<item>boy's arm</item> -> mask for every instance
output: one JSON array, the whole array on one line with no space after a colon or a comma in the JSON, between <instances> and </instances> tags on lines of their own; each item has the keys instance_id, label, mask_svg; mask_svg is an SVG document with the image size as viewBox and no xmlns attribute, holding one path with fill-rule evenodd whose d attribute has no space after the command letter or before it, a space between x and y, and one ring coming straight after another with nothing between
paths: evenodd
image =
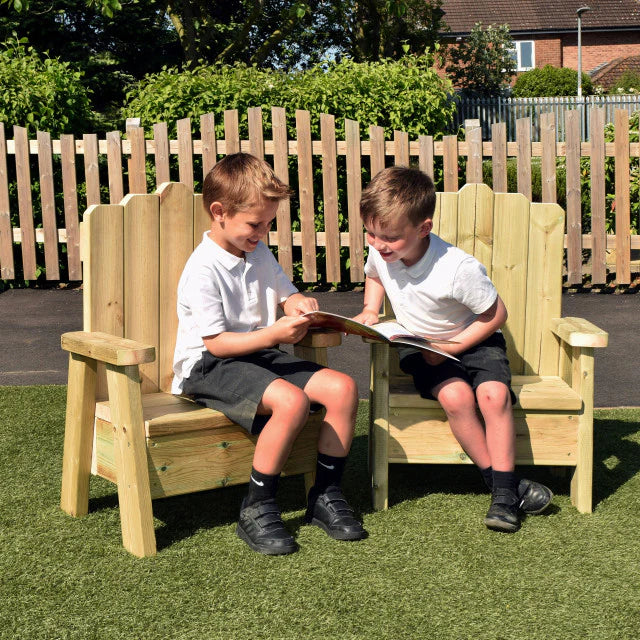
<instances>
[{"instance_id":1,"label":"boy's arm","mask_svg":"<svg viewBox=\"0 0 640 640\"><path fill-rule=\"evenodd\" d=\"M280 306L286 316L298 316L308 312L320 310L317 300L314 298L308 297L300 293L294 293L287 298Z\"/></svg>"},{"instance_id":2,"label":"boy's arm","mask_svg":"<svg viewBox=\"0 0 640 640\"><path fill-rule=\"evenodd\" d=\"M352 319L366 325L371 325L376 324L379 320L379 313L384 297L385 291L380 279L368 275L365 280L364 303L364 307L362 312Z\"/></svg>"}]
</instances>

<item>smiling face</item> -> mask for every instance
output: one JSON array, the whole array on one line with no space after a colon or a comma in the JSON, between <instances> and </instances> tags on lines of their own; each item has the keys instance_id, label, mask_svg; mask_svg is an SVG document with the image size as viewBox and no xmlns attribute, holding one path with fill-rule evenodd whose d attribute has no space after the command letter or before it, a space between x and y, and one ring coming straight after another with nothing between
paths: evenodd
<instances>
[{"instance_id":1,"label":"smiling face","mask_svg":"<svg viewBox=\"0 0 640 640\"><path fill-rule=\"evenodd\" d=\"M425 253L429 245L429 236L432 226L432 220L428 219L415 226L406 221L398 221L382 226L373 219L365 223L368 244L377 250L385 262L391 263L400 260L407 266L411 266L420 260Z\"/></svg>"},{"instance_id":2,"label":"smiling face","mask_svg":"<svg viewBox=\"0 0 640 640\"><path fill-rule=\"evenodd\" d=\"M212 203L210 208L212 219L210 237L220 246L233 255L244 258L245 253L251 253L256 249L258 242L264 238L268 232L275 217L278 206L278 201L262 200L255 205L231 215L225 211L219 202Z\"/></svg>"}]
</instances>

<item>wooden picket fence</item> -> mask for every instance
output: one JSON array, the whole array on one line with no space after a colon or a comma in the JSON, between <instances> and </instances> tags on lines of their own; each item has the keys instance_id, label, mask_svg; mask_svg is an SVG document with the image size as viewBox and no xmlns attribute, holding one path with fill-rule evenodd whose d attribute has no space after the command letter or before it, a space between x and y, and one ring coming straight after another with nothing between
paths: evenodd
<instances>
[{"instance_id":1,"label":"wooden picket fence","mask_svg":"<svg viewBox=\"0 0 640 640\"><path fill-rule=\"evenodd\" d=\"M125 136L115 130L99 140L96 134L84 134L80 140L67 134L54 141L48 133L39 131L35 140L29 140L26 129L14 125L12 141L6 138L4 125L0 123L0 277L5 280L35 280L44 266L47 280L81 281L79 218L85 207L106 201L118 204L127 194L144 193L170 180L178 180L194 188L194 159L200 155L202 177L221 156L241 150L266 158L285 182L297 181L296 211L289 202L282 202L269 241L289 277L300 263L303 282L343 282L347 275L341 268L341 251L348 253L348 281L356 284L364 279L365 241L357 209L364 180L391 164L415 165L432 175L435 162L442 163L445 192L456 191L466 182L482 182L482 159L492 159L494 192L507 192L507 158L517 157L517 190L531 199L532 157L541 157L543 202L556 202L556 159L566 158L567 229L565 237L568 283L578 283L589 273L594 284L606 282L608 268L615 273L619 285L631 282L631 250L640 249L640 237L630 232L630 175L640 153L640 143L629 143L629 116L625 110L615 112L615 143L604 143L604 110L593 109L589 142L581 142L577 111L565 113L566 141L556 143L554 113L542 114L540 124L541 142L531 143L529 118L517 120L516 142L508 142L505 123L493 124L491 142L482 141L481 129L468 122L465 141L450 134L437 141L425 134L412 141L406 132L395 131L392 140L386 140L382 127L370 126L368 139L361 139L360 122L344 120L344 140L337 140L334 115L320 115L320 140L313 140L310 113L299 109L295 115L296 139L288 139L285 109L271 108L271 139L265 139L262 108L248 109L248 140L241 140L238 111L224 111L224 137L216 138L214 114L207 114L200 117L200 139L193 139L190 118L177 121L177 139L170 141L166 122L153 125L153 139L145 139L142 127L128 127ZM591 231L582 234L580 160L589 157L591 176ZM605 158L615 158L615 234L606 234ZM19 227L11 226L11 202L17 202ZM322 193L314 193L314 174L322 170ZM338 174L346 174L346 195L341 201ZM40 207L34 207L32 193L39 187ZM459 159L466 159L466 175L460 175ZM65 262L60 270L61 246L66 246ZM37 177L32 175L32 159L37 160ZM318 249L325 255L319 270ZM146 171L152 158L156 172ZM615 263L607 264L609 254L615 254ZM64 212L64 227L56 224ZM106 157L106 173L99 168ZM292 165L298 176L289 176ZM79 190L86 191L80 203ZM591 259L582 259L585 249Z\"/></svg>"}]
</instances>

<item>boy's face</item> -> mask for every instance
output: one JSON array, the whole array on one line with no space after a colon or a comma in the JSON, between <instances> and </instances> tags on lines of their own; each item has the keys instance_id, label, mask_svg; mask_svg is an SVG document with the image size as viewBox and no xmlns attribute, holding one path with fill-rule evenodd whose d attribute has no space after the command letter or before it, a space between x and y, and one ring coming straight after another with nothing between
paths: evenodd
<instances>
[{"instance_id":1,"label":"boy's face","mask_svg":"<svg viewBox=\"0 0 640 640\"><path fill-rule=\"evenodd\" d=\"M416 226L404 220L391 223L381 227L375 220L365 223L368 244L377 250L385 262L391 263L400 260L407 266L411 266L421 259L428 247L428 237L432 227L432 220L428 219Z\"/></svg>"},{"instance_id":2,"label":"boy's face","mask_svg":"<svg viewBox=\"0 0 640 640\"><path fill-rule=\"evenodd\" d=\"M264 200L253 206L230 216L223 208L219 202L213 202L210 209L212 216L212 222L211 237L217 244L230 253L239 257L244 257L245 253L251 253L256 249L258 242L266 236L276 215L278 205L277 201Z\"/></svg>"}]
</instances>

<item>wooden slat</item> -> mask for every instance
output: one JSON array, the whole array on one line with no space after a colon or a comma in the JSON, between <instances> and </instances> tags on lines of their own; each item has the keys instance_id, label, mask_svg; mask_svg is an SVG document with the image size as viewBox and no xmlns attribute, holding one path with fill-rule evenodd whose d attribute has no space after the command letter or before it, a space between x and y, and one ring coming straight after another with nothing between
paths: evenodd
<instances>
[{"instance_id":1,"label":"wooden slat","mask_svg":"<svg viewBox=\"0 0 640 640\"><path fill-rule=\"evenodd\" d=\"M371 125L369 131L370 129L371 178L372 178L385 168L385 149L384 128L379 126Z\"/></svg>"},{"instance_id":2,"label":"wooden slat","mask_svg":"<svg viewBox=\"0 0 640 640\"><path fill-rule=\"evenodd\" d=\"M279 201L276 217L277 228L278 262L289 278L293 278L292 230L291 225L291 210L289 198ZM288 146L286 120L286 113L284 108L272 107L272 127L274 146L274 172L285 184L289 185Z\"/></svg>"},{"instance_id":3,"label":"wooden slat","mask_svg":"<svg viewBox=\"0 0 640 640\"><path fill-rule=\"evenodd\" d=\"M570 110L565 113L566 145L566 181L567 233L567 280L569 284L582 284L582 234L581 211L581 189L580 166L581 143L579 110Z\"/></svg>"},{"instance_id":4,"label":"wooden slat","mask_svg":"<svg viewBox=\"0 0 640 640\"><path fill-rule=\"evenodd\" d=\"M86 197L87 207L96 204L100 204L100 183L98 159L98 139L96 134L83 134L84 156L84 165L86 189Z\"/></svg>"},{"instance_id":5,"label":"wooden slat","mask_svg":"<svg viewBox=\"0 0 640 640\"><path fill-rule=\"evenodd\" d=\"M201 194L194 194L193 207L194 207L193 238L193 246L194 248L200 244L203 238L203 234L211 230L211 218L208 211L203 207L203 198Z\"/></svg>"},{"instance_id":6,"label":"wooden slat","mask_svg":"<svg viewBox=\"0 0 640 640\"><path fill-rule=\"evenodd\" d=\"M336 152L335 119L333 115L321 114L320 119L321 138L323 147L322 164L324 223L326 238L326 281L331 282L341 282L340 257L340 245L338 211L337 157Z\"/></svg>"},{"instance_id":7,"label":"wooden slat","mask_svg":"<svg viewBox=\"0 0 640 640\"><path fill-rule=\"evenodd\" d=\"M19 217L21 232L21 245L23 276L25 280L35 280L37 276L37 268L35 250L35 239L31 190L31 180L29 146L26 128L14 126L14 136Z\"/></svg>"},{"instance_id":8,"label":"wooden slat","mask_svg":"<svg viewBox=\"0 0 640 640\"><path fill-rule=\"evenodd\" d=\"M437 230L433 230L437 235L447 242L455 244L457 237L458 211L458 192L444 192L439 195L440 208L438 218Z\"/></svg>"},{"instance_id":9,"label":"wooden slat","mask_svg":"<svg viewBox=\"0 0 640 640\"><path fill-rule=\"evenodd\" d=\"M493 264L492 279L508 311L509 317L504 332L507 343L509 360L512 372L518 374L523 372L523 360L525 328L525 302L527 298L528 241L529 229L530 202L522 194L495 194ZM515 228L519 233L512 233Z\"/></svg>"},{"instance_id":10,"label":"wooden slat","mask_svg":"<svg viewBox=\"0 0 640 640\"><path fill-rule=\"evenodd\" d=\"M605 211L606 203L604 152L604 128L605 116L604 109L591 109L590 139L591 143L591 231L593 246L591 254L591 262L592 280L594 284L606 284L606 215Z\"/></svg>"},{"instance_id":11,"label":"wooden slat","mask_svg":"<svg viewBox=\"0 0 640 640\"><path fill-rule=\"evenodd\" d=\"M540 134L543 152L541 162L542 202L553 203L557 202L556 167L556 125L555 114L552 112L547 112L540 115Z\"/></svg>"},{"instance_id":12,"label":"wooden slat","mask_svg":"<svg viewBox=\"0 0 640 640\"><path fill-rule=\"evenodd\" d=\"M147 193L146 171L146 148L144 136L144 129L141 127L131 127L127 129L127 137L131 146L131 156L128 163L129 193L143 194Z\"/></svg>"},{"instance_id":13,"label":"wooden slat","mask_svg":"<svg viewBox=\"0 0 640 640\"><path fill-rule=\"evenodd\" d=\"M193 191L194 185L193 158L193 145L191 129L191 122L190 118L185 118L177 121L178 152L179 172L179 181L186 185Z\"/></svg>"},{"instance_id":14,"label":"wooden slat","mask_svg":"<svg viewBox=\"0 0 640 640\"><path fill-rule=\"evenodd\" d=\"M350 274L351 282L359 282L364 281L364 256L363 227L359 212L359 207L362 187L361 170L361 152L359 123L345 118L345 137L347 144L347 195L350 247Z\"/></svg>"},{"instance_id":15,"label":"wooden slat","mask_svg":"<svg viewBox=\"0 0 640 640\"><path fill-rule=\"evenodd\" d=\"M68 273L69 280L81 280L83 276L80 258L80 243L79 220L77 193L76 165L75 144L73 135L62 135L60 139L61 149L61 160L64 201L65 226L67 234L67 251Z\"/></svg>"},{"instance_id":16,"label":"wooden slat","mask_svg":"<svg viewBox=\"0 0 640 640\"><path fill-rule=\"evenodd\" d=\"M618 109L615 113L615 219L616 245L616 284L627 284L631 283L630 266L630 162L629 137L629 115L626 110Z\"/></svg>"},{"instance_id":17,"label":"wooden slat","mask_svg":"<svg viewBox=\"0 0 640 640\"><path fill-rule=\"evenodd\" d=\"M264 150L264 137L263 128L262 109L259 107L248 108L248 126L250 153L263 160L265 155Z\"/></svg>"},{"instance_id":18,"label":"wooden slat","mask_svg":"<svg viewBox=\"0 0 640 640\"><path fill-rule=\"evenodd\" d=\"M428 175L433 178L434 174L434 149L433 136L421 135L418 137L419 151L419 169Z\"/></svg>"},{"instance_id":19,"label":"wooden slat","mask_svg":"<svg viewBox=\"0 0 640 640\"><path fill-rule=\"evenodd\" d=\"M475 242L473 254L485 267L489 278L492 277L493 232L494 193L487 185L482 184L476 187L475 220Z\"/></svg>"},{"instance_id":20,"label":"wooden slat","mask_svg":"<svg viewBox=\"0 0 640 640\"><path fill-rule=\"evenodd\" d=\"M53 175L52 147L50 133L37 131L38 149L38 158L42 220L44 232L44 245L46 276L47 280L60 280L58 245L58 237L56 223L55 198Z\"/></svg>"},{"instance_id":21,"label":"wooden slat","mask_svg":"<svg viewBox=\"0 0 640 640\"><path fill-rule=\"evenodd\" d=\"M160 312L158 295L159 283L159 197L155 194L146 195L130 194L123 199L124 215L124 334L126 338L150 345L159 345L159 316ZM143 393L158 391L159 377L158 360L140 366Z\"/></svg>"},{"instance_id":22,"label":"wooden slat","mask_svg":"<svg viewBox=\"0 0 640 640\"><path fill-rule=\"evenodd\" d=\"M202 163L203 179L211 169L217 163L217 146L215 130L215 118L213 113L210 113L201 115L200 120L201 141L202 149Z\"/></svg>"},{"instance_id":23,"label":"wooden slat","mask_svg":"<svg viewBox=\"0 0 640 640\"><path fill-rule=\"evenodd\" d=\"M156 189L162 184L170 181L170 158L169 147L168 128L165 122L153 124L155 153Z\"/></svg>"},{"instance_id":24,"label":"wooden slat","mask_svg":"<svg viewBox=\"0 0 640 640\"><path fill-rule=\"evenodd\" d=\"M312 155L311 140L310 113L305 110L296 110L296 128L298 144L298 193L300 204L300 222L302 237L302 277L304 282L313 282L317 281L315 241L315 228Z\"/></svg>"},{"instance_id":25,"label":"wooden slat","mask_svg":"<svg viewBox=\"0 0 640 640\"><path fill-rule=\"evenodd\" d=\"M532 196L531 177L532 173L531 166L531 118L523 118L516 121L516 136L518 160L517 163L517 184L518 192L523 194L530 200L532 200Z\"/></svg>"},{"instance_id":26,"label":"wooden slat","mask_svg":"<svg viewBox=\"0 0 640 640\"><path fill-rule=\"evenodd\" d=\"M187 186L180 183L168 183L159 191L160 203L160 246L159 341L158 347L159 385L162 391L170 391L173 374L172 368L178 320L175 310L177 306L177 292L178 282L186 262L193 251L194 234L193 230L194 220L194 200L192 192Z\"/></svg>"},{"instance_id":27,"label":"wooden slat","mask_svg":"<svg viewBox=\"0 0 640 640\"><path fill-rule=\"evenodd\" d=\"M81 356L98 361L120 366L136 365L151 362L155 357L155 347L152 345L139 343L130 339L121 338L102 332L90 332L78 331L65 333L61 337L61 345L62 349Z\"/></svg>"},{"instance_id":28,"label":"wooden slat","mask_svg":"<svg viewBox=\"0 0 640 640\"><path fill-rule=\"evenodd\" d=\"M395 165L409 167L409 140L408 133L395 130L394 133L394 141L395 151L394 155Z\"/></svg>"},{"instance_id":29,"label":"wooden slat","mask_svg":"<svg viewBox=\"0 0 640 640\"><path fill-rule=\"evenodd\" d=\"M467 183L483 183L482 166L483 153L482 150L482 131L479 120L465 120L465 137L468 147L467 169L466 180Z\"/></svg>"},{"instance_id":30,"label":"wooden slat","mask_svg":"<svg viewBox=\"0 0 640 640\"><path fill-rule=\"evenodd\" d=\"M13 279L15 276L15 268L13 254L13 240L10 211L7 165L7 150L4 123L0 122L0 278L5 279Z\"/></svg>"},{"instance_id":31,"label":"wooden slat","mask_svg":"<svg viewBox=\"0 0 640 640\"><path fill-rule=\"evenodd\" d=\"M110 204L119 204L124 196L122 153L122 142L120 132L116 131L108 132L106 137L107 149L108 173L109 190L110 198L109 200Z\"/></svg>"},{"instance_id":32,"label":"wooden slat","mask_svg":"<svg viewBox=\"0 0 640 640\"><path fill-rule=\"evenodd\" d=\"M444 188L445 192L456 192L458 189L458 145L457 136L453 135L448 135L443 137L443 155L444 177Z\"/></svg>"},{"instance_id":33,"label":"wooden slat","mask_svg":"<svg viewBox=\"0 0 640 640\"><path fill-rule=\"evenodd\" d=\"M494 192L504 193L508 191L507 170L507 146L506 123L496 123L492 125L492 175L493 179L492 184Z\"/></svg>"},{"instance_id":34,"label":"wooden slat","mask_svg":"<svg viewBox=\"0 0 640 640\"><path fill-rule=\"evenodd\" d=\"M239 123L238 118L238 111L235 109L224 111L225 146L225 152L227 155L239 152L240 148Z\"/></svg>"},{"instance_id":35,"label":"wooden slat","mask_svg":"<svg viewBox=\"0 0 640 640\"><path fill-rule=\"evenodd\" d=\"M457 231L455 245L470 255L474 255L475 251L475 234L476 200L477 188L476 184L467 184L459 191L458 198L458 210Z\"/></svg>"},{"instance_id":36,"label":"wooden slat","mask_svg":"<svg viewBox=\"0 0 640 640\"><path fill-rule=\"evenodd\" d=\"M608 333L586 320L581 318L567 317L553 319L550 324L554 333L570 346L575 347L599 348L608 346Z\"/></svg>"}]
</instances>

